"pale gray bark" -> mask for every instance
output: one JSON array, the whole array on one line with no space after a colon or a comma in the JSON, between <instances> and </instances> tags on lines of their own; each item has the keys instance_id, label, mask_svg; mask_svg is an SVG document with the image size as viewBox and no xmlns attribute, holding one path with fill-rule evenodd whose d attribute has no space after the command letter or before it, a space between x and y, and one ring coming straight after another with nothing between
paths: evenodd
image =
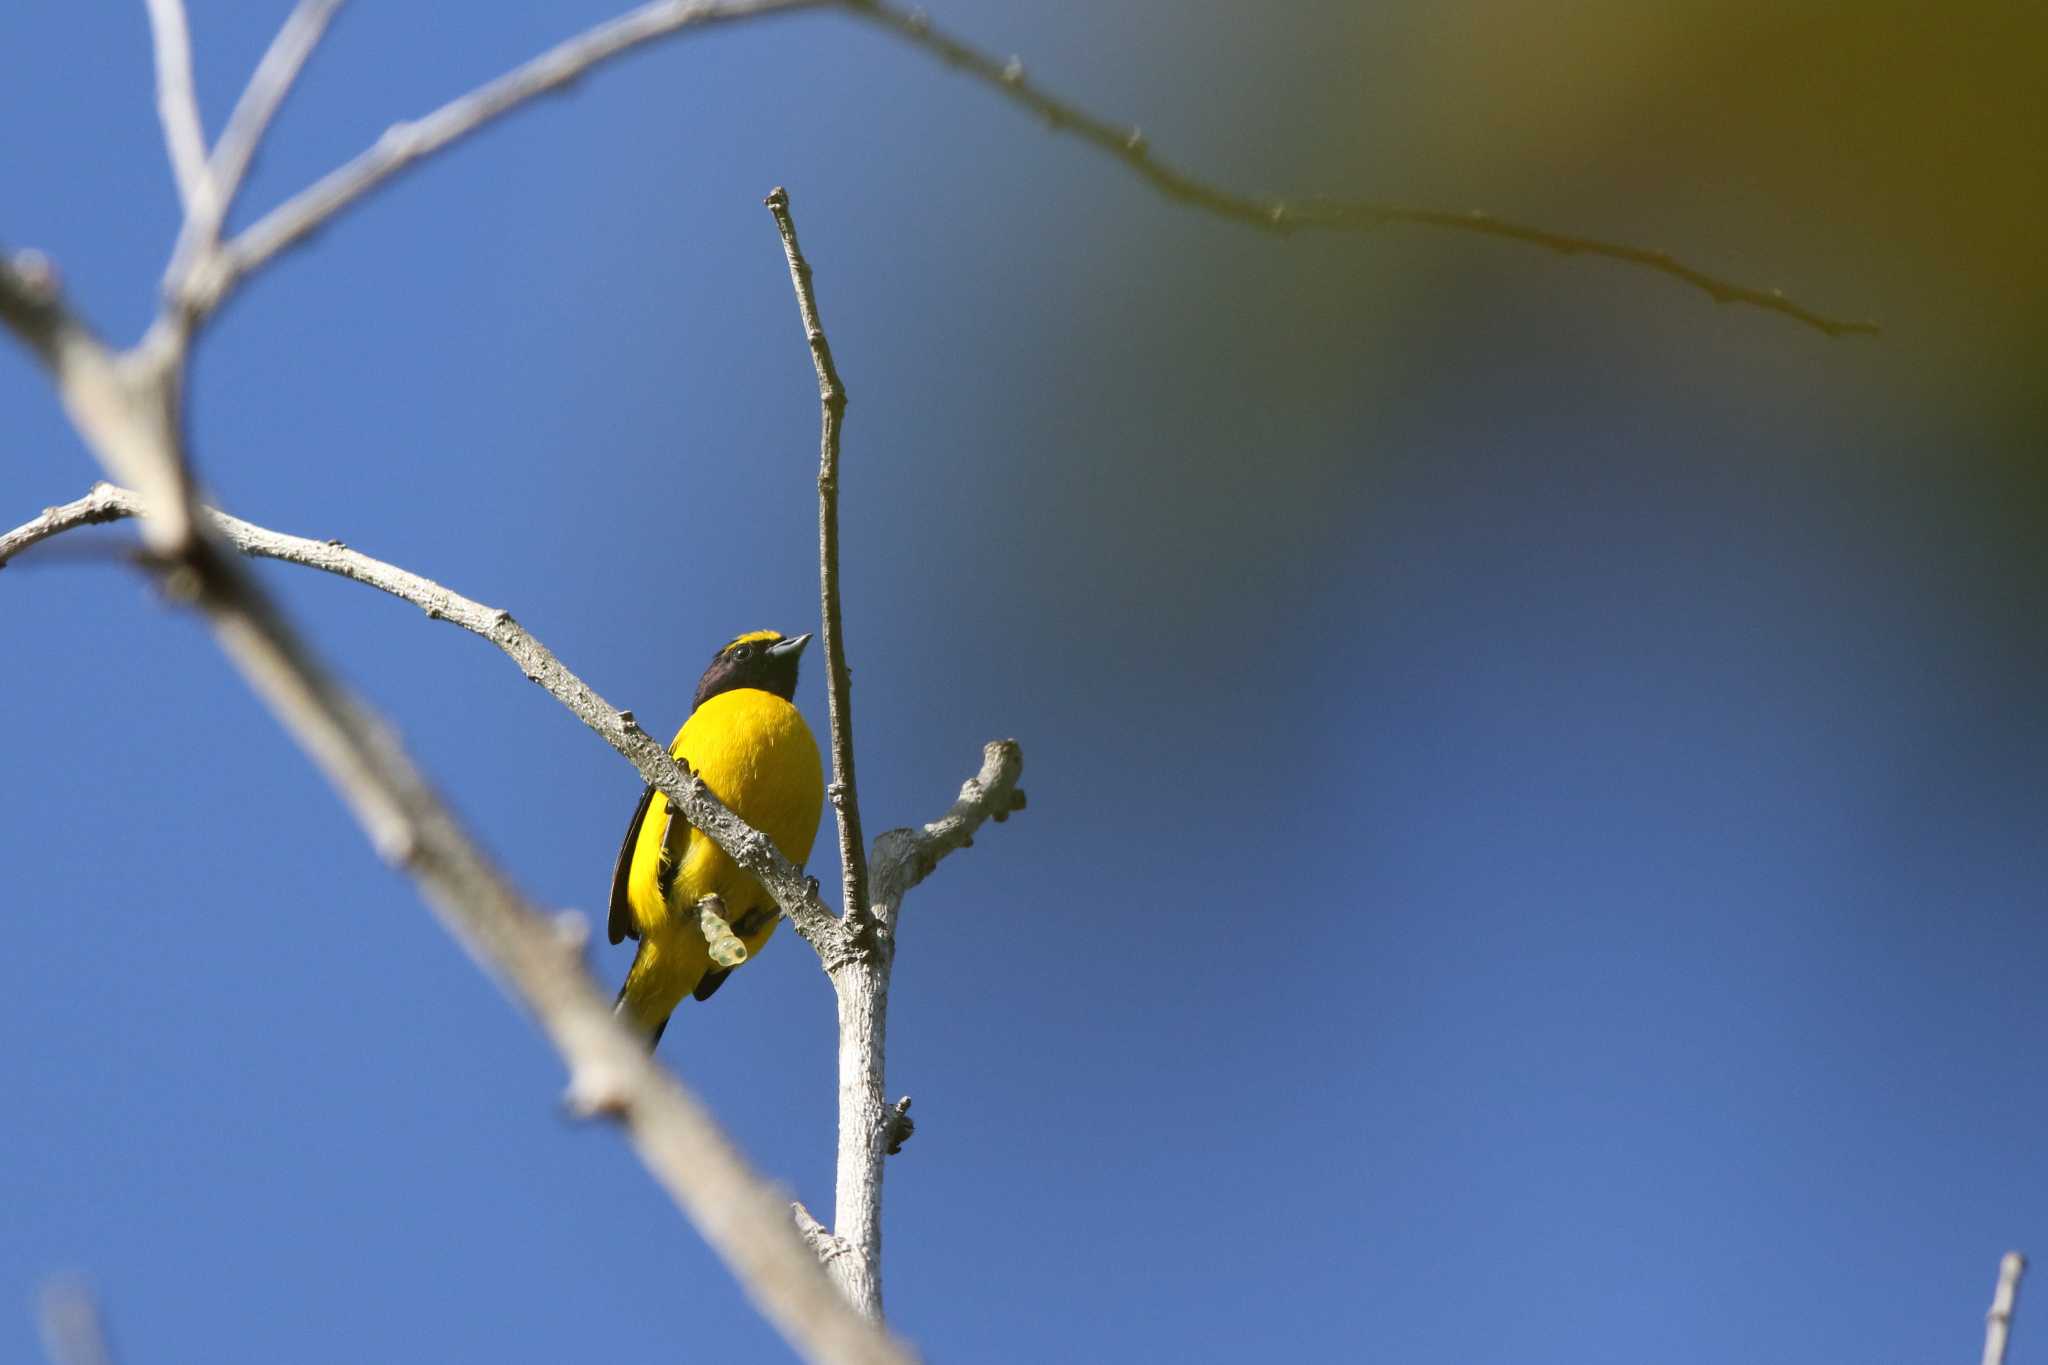
<instances>
[{"instance_id":1,"label":"pale gray bark","mask_svg":"<svg viewBox=\"0 0 2048 1365\"><path fill-rule=\"evenodd\" d=\"M1981 1365L2004 1365L2013 1320L2016 1310L2018 1289L2026 1267L2026 1257L2014 1250L2002 1258L1993 1302L1986 1318L1986 1336Z\"/></svg>"},{"instance_id":2,"label":"pale gray bark","mask_svg":"<svg viewBox=\"0 0 2048 1365\"><path fill-rule=\"evenodd\" d=\"M188 23L183 0L145 0L152 36L158 112L169 161L182 206L189 214L201 195L205 172L205 140L195 96Z\"/></svg>"}]
</instances>

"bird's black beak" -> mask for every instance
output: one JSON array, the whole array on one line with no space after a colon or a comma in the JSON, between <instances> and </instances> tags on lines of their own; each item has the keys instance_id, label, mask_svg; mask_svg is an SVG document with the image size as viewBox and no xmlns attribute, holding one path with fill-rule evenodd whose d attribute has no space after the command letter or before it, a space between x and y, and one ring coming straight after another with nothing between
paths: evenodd
<instances>
[{"instance_id":1,"label":"bird's black beak","mask_svg":"<svg viewBox=\"0 0 2048 1365\"><path fill-rule=\"evenodd\" d=\"M812 638L812 634L807 632L799 636L782 640L767 647L765 652L768 656L778 658L798 656Z\"/></svg>"}]
</instances>

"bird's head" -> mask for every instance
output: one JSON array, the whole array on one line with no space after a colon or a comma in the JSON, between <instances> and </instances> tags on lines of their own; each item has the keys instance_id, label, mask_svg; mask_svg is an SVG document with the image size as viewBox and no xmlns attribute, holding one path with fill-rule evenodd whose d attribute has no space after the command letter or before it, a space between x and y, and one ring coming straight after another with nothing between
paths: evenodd
<instances>
[{"instance_id":1,"label":"bird's head","mask_svg":"<svg viewBox=\"0 0 2048 1365\"><path fill-rule=\"evenodd\" d=\"M793 700L801 652L812 636L808 633L788 639L773 629L743 633L719 650L700 679L692 703L693 710L715 695L738 689L756 689Z\"/></svg>"}]
</instances>

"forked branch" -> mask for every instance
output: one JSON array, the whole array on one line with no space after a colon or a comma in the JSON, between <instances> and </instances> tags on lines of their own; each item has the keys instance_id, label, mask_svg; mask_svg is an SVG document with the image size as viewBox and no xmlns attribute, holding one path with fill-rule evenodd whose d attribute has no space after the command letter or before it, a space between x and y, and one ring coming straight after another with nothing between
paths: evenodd
<instances>
[{"instance_id":1,"label":"forked branch","mask_svg":"<svg viewBox=\"0 0 2048 1365\"><path fill-rule=\"evenodd\" d=\"M211 255L183 278L179 306L198 318L212 312L243 279L401 171L537 97L566 88L590 70L638 46L689 29L823 5L832 0L654 0L569 39L490 82L447 103L418 120L392 124L372 146L270 212Z\"/></svg>"}]
</instances>

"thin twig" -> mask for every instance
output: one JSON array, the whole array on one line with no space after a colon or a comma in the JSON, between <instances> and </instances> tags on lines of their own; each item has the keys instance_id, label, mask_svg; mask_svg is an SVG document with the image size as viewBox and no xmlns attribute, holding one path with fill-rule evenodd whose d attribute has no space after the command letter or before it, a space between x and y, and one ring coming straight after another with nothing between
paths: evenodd
<instances>
[{"instance_id":1,"label":"thin twig","mask_svg":"<svg viewBox=\"0 0 2048 1365\"><path fill-rule=\"evenodd\" d=\"M2016 1250L2002 1256L1993 1302L1987 1314L1985 1343L1981 1365L2004 1365L2020 1285L2026 1266L2026 1257Z\"/></svg>"},{"instance_id":2,"label":"thin twig","mask_svg":"<svg viewBox=\"0 0 2048 1365\"><path fill-rule=\"evenodd\" d=\"M343 0L300 0L272 40L240 97L213 151L198 197L188 202L186 218L166 276L166 293L174 298L182 294L184 277L217 249L220 229L240 192L250 166L275 115Z\"/></svg>"},{"instance_id":3,"label":"thin twig","mask_svg":"<svg viewBox=\"0 0 2048 1365\"><path fill-rule=\"evenodd\" d=\"M1750 305L1786 316L1833 336L1878 333L1877 323L1830 318L1786 298L1780 291L1743 286L1678 261L1668 253L1554 231L1501 219L1482 211L1461 212L1413 207L1383 202L1318 197L1302 199L1256 196L1220 187L1157 159L1140 128L1108 122L1040 89L1029 80L1023 63L1015 57L999 59L937 30L922 11L901 8L876 0L841 0L846 9L901 36L1036 113L1055 131L1070 133L1124 163L1165 196L1219 216L1280 233L1303 229L1364 231L1390 224L1413 224L1511 239L1562 253L1597 256L1655 271L1697 288L1717 302Z\"/></svg>"},{"instance_id":4,"label":"thin twig","mask_svg":"<svg viewBox=\"0 0 2048 1365\"><path fill-rule=\"evenodd\" d=\"M593 68L640 45L685 30L786 11L818 7L832 0L655 0L570 39L488 83L445 104L419 120L391 125L375 144L243 230L185 279L181 305L198 318L214 311L241 280L406 167L442 149L536 97L566 87Z\"/></svg>"},{"instance_id":5,"label":"thin twig","mask_svg":"<svg viewBox=\"0 0 2048 1365\"><path fill-rule=\"evenodd\" d=\"M828 792L835 812L842 867L844 918L856 940L868 932L868 869L858 801L852 730L849 669L846 658L839 579L838 477L843 419L848 399L823 328L813 289L811 269L800 248L786 190L777 186L765 199L781 238L817 380L821 413L819 491L820 596L833 773Z\"/></svg>"},{"instance_id":6,"label":"thin twig","mask_svg":"<svg viewBox=\"0 0 2048 1365\"><path fill-rule=\"evenodd\" d=\"M873 864L873 891L875 902L896 905L905 893L922 882L948 854L969 846L983 822L992 819L999 823L1026 807L1026 792L1018 786L1022 765L1021 748L1013 738L987 743L980 771L963 785L959 797L942 817L918 829L903 828L887 831L875 840Z\"/></svg>"},{"instance_id":7,"label":"thin twig","mask_svg":"<svg viewBox=\"0 0 2048 1365\"><path fill-rule=\"evenodd\" d=\"M38 1318L45 1351L52 1365L114 1365L115 1357L96 1297L83 1281L66 1278L45 1283L38 1295Z\"/></svg>"},{"instance_id":8,"label":"thin twig","mask_svg":"<svg viewBox=\"0 0 2048 1365\"><path fill-rule=\"evenodd\" d=\"M792 1202L790 1207L793 1220L800 1234L828 1271L835 1261L852 1254L852 1248L842 1239L835 1236L817 1220L801 1202Z\"/></svg>"},{"instance_id":9,"label":"thin twig","mask_svg":"<svg viewBox=\"0 0 2048 1365\"><path fill-rule=\"evenodd\" d=\"M183 208L189 214L205 195L207 177L205 139L196 101L188 26L183 0L145 0L153 36L157 105L171 168Z\"/></svg>"},{"instance_id":10,"label":"thin twig","mask_svg":"<svg viewBox=\"0 0 2048 1365\"><path fill-rule=\"evenodd\" d=\"M1716 302L1748 305L1785 316L1832 336L1878 333L1877 323L1830 317L1789 299L1779 290L1742 285L1676 259L1667 252L1550 230L1477 211L1461 212L1358 199L1261 197L1221 187L1158 160L1140 129L1102 119L1031 84L1018 58L998 59L937 30L922 12L871 0L656 0L574 38L414 122L393 124L374 145L287 201L178 277L178 307L195 321L214 311L242 280L400 171L537 96L563 87L599 64L646 42L689 28L830 4L881 26L1029 108L1056 131L1069 132L1117 159L1170 199L1278 234L1303 229L1365 231L1392 224L1410 224L1503 238L1570 255L1596 256L1660 273L1702 291Z\"/></svg>"}]
</instances>

